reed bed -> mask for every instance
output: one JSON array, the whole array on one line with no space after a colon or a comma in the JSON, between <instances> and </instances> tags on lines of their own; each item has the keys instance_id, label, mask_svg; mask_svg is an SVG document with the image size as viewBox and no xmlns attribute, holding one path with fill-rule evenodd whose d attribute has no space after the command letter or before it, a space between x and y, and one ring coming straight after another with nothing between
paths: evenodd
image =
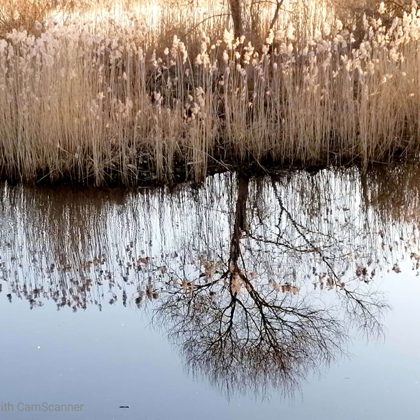
<instances>
[{"instance_id":1,"label":"reed bed","mask_svg":"<svg viewBox=\"0 0 420 420\"><path fill-rule=\"evenodd\" d=\"M50 12L43 22L33 22L39 32L16 28L0 36L0 175L10 180L104 184L115 183L131 185L146 181L171 182L178 178L202 180L211 168L244 166L248 164L296 166L384 162L403 156L416 156L420 150L419 122L420 62L419 58L420 12L416 3L400 17L387 15L382 5L375 17L363 18L361 35L353 33L357 25L344 25L328 5L317 0L288 1L275 27L269 31L270 10L259 14L261 35L249 28L241 39L234 39L225 5L193 12L174 8L168 12L152 3L120 3L111 7Z\"/></svg>"}]
</instances>

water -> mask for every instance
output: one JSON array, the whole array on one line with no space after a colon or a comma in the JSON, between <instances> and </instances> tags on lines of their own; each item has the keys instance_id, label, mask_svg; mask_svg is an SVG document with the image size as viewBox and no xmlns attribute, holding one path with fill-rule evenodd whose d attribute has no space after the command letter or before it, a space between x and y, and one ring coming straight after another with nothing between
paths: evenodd
<instances>
[{"instance_id":1,"label":"water","mask_svg":"<svg viewBox=\"0 0 420 420\"><path fill-rule=\"evenodd\" d=\"M280 419L416 419L420 418L420 332L416 325L420 315L419 169L415 167L394 167L361 175L358 170L284 173L271 178L254 179L224 174L209 178L201 188L180 187L173 191L61 189L0 186L0 330L1 340L0 383L0 419Z\"/></svg>"}]
</instances>

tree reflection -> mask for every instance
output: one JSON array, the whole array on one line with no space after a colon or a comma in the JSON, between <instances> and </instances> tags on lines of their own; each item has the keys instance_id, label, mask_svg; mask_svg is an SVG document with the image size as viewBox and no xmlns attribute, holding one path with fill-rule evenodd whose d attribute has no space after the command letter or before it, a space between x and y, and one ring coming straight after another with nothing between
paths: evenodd
<instances>
[{"instance_id":1,"label":"tree reflection","mask_svg":"<svg viewBox=\"0 0 420 420\"><path fill-rule=\"evenodd\" d=\"M211 261L201 261L204 271L196 281L173 282L167 293L167 298L158 306L158 317L169 329L171 337L180 345L188 365L193 372L199 372L209 377L213 383L224 389L228 394L241 390L263 390L268 386L280 389L284 392L291 392L308 371L329 362L341 352L346 333L342 320L336 318L334 313L326 308L321 308L299 296L299 288L288 283L280 285L271 278L268 283L261 282L256 274L247 270L242 244L243 239L253 236L247 221L247 202L249 194L249 178L239 175L237 197L227 263ZM362 294L348 288L339 277L330 261L323 255L322 250L312 244L281 202L281 198L276 194L282 209L297 232L307 244L305 249L294 248L295 252L313 252L319 255L329 268L328 281L335 287L344 303L347 314L368 332L379 332L381 312L387 307L375 294ZM285 246L279 239L271 243L278 247ZM215 268L225 266L227 270L217 273ZM256 242L268 240L260 237ZM289 251L291 244L286 244Z\"/></svg>"}]
</instances>

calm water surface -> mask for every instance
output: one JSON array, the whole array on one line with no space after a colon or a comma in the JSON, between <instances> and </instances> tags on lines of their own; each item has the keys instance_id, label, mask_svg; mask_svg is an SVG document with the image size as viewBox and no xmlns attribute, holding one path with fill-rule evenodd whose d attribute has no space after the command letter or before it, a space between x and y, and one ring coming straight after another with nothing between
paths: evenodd
<instances>
[{"instance_id":1,"label":"calm water surface","mask_svg":"<svg viewBox=\"0 0 420 420\"><path fill-rule=\"evenodd\" d=\"M32 188L0 185L0 419L420 419L420 168L400 167L379 170L363 175L356 170L285 174L259 179L228 175L210 177L201 188L180 187L176 190L130 191ZM35 405L23 411L24 404L82 404L81 411L44 411Z\"/></svg>"}]
</instances>

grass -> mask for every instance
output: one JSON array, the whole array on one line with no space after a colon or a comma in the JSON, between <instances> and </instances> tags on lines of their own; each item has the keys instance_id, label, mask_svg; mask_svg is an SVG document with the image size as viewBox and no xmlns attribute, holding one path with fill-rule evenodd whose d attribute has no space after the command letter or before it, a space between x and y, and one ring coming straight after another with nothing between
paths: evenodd
<instances>
[{"instance_id":1,"label":"grass","mask_svg":"<svg viewBox=\"0 0 420 420\"><path fill-rule=\"evenodd\" d=\"M0 10L0 173L3 178L28 182L36 181L134 185L144 181L170 182L177 178L202 180L212 167L244 166L248 164L298 166L357 163L390 162L397 156L416 156L420 150L419 119L420 99L419 58L420 11L414 2L408 12L378 10L375 16L342 22L326 2L305 0L286 2L273 32L266 33L272 17L270 9L259 10L258 31L250 15L243 39L233 39L226 7L210 2L209 8L178 8L162 9L155 3L132 1L92 8L86 1L82 7L73 4L71 12L55 4L34 20L38 32L31 30L30 19L15 18L21 23L3 30Z\"/></svg>"}]
</instances>

